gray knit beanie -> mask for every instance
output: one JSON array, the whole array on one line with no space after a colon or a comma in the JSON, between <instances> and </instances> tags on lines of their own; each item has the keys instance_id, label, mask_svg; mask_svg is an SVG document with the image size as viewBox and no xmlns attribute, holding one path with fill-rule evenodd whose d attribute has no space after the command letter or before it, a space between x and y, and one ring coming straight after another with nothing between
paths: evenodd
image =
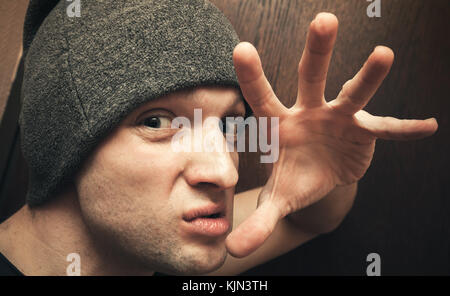
<instances>
[{"instance_id":1,"label":"gray knit beanie","mask_svg":"<svg viewBox=\"0 0 450 296\"><path fill-rule=\"evenodd\" d=\"M38 205L53 197L68 184L83 162L101 140L105 137L133 110L148 101L174 91L202 85L226 85L239 88L232 60L232 51L240 40L225 16L212 4L204 0L81 0L81 17L69 17L66 7L72 3L65 1L31 0L24 28L24 43L25 69L22 90L22 108L19 119L23 154L30 170L28 192L25 200L31 206Z\"/></svg>"}]
</instances>

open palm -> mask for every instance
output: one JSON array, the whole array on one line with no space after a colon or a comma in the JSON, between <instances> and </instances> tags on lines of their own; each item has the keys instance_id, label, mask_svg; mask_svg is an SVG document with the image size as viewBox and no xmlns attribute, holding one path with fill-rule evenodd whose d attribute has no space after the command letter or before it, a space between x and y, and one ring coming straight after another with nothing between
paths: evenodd
<instances>
[{"instance_id":1,"label":"open palm","mask_svg":"<svg viewBox=\"0 0 450 296\"><path fill-rule=\"evenodd\" d=\"M338 22L334 15L327 13L320 13L311 23L304 52L298 67L298 92L296 104L288 109L277 98L264 74L257 50L249 43L243 42L236 46L233 56L236 71L244 97L252 108L256 117L279 117L279 158L273 165L270 177L260 194L256 211L227 237L226 244L229 252L236 257L246 256L262 245L271 233L279 220L289 214L302 209L319 200L337 186L354 183L364 175L371 162L377 138L396 140L418 139L431 135L438 128L435 119L421 120L402 120L390 117L373 116L361 109L366 105L378 88L387 74L393 62L394 54L388 47L377 46L364 65L354 78L345 83L337 98L327 103L324 97L324 92L327 73L337 32Z\"/></svg>"}]
</instances>

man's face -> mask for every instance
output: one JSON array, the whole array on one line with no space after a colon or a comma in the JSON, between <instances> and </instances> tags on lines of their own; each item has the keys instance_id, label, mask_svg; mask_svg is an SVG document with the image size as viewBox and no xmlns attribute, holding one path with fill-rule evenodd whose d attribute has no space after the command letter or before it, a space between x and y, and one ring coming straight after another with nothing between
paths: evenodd
<instances>
[{"instance_id":1,"label":"man's face","mask_svg":"<svg viewBox=\"0 0 450 296\"><path fill-rule=\"evenodd\" d=\"M187 91L176 92L144 104L127 116L115 130L93 151L76 178L75 184L83 217L98 244L99 251L116 257L110 260L121 260L133 263L139 268L177 274L191 274L211 271L221 266L226 256L224 241L227 234L231 231L234 189L238 179L238 152L176 152L172 147L171 141L174 134L180 130L170 129L171 121L176 117L184 116L190 120L192 130L197 129L194 125L194 108L201 108L203 121L210 116L221 118L228 116L244 116L245 112L244 104L236 89L225 87L202 87ZM220 211L219 216L230 225L224 232L224 222L217 226L213 220L200 219L194 222L187 216L205 214L196 210L205 208ZM204 125L200 127L202 134L218 133L225 139L219 128Z\"/></svg>"}]
</instances>

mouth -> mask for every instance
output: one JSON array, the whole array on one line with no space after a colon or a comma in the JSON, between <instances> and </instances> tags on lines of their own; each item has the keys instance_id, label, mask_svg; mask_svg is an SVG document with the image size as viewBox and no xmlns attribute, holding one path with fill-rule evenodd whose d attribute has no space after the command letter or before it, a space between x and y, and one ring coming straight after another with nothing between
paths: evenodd
<instances>
[{"instance_id":1,"label":"mouth","mask_svg":"<svg viewBox=\"0 0 450 296\"><path fill-rule=\"evenodd\" d=\"M223 235L229 231L230 224L226 216L226 212L225 207L223 204L218 205L214 204L210 204L205 206L192 209L186 212L183 216L184 225L187 231L191 233L198 234L204 236L215 237Z\"/></svg>"},{"instance_id":2,"label":"mouth","mask_svg":"<svg viewBox=\"0 0 450 296\"><path fill-rule=\"evenodd\" d=\"M195 208L188 211L183 215L183 219L188 222L200 218L216 219L217 218L224 217L225 215L225 206L221 204L219 205L214 204L210 204L205 206Z\"/></svg>"}]
</instances>

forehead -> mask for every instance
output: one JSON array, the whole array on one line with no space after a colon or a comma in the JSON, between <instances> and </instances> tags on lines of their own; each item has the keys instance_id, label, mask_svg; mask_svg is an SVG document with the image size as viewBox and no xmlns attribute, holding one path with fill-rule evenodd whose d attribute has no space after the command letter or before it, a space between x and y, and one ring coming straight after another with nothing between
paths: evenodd
<instances>
[{"instance_id":1,"label":"forehead","mask_svg":"<svg viewBox=\"0 0 450 296\"><path fill-rule=\"evenodd\" d=\"M233 109L245 111L244 99L241 93L237 88L224 86L202 86L193 88L185 89L170 93L145 103L136 110L136 112L155 106L163 104L176 104L177 107L181 109L192 110L195 108L200 108L204 109L206 108L226 110L229 109Z\"/></svg>"}]
</instances>

